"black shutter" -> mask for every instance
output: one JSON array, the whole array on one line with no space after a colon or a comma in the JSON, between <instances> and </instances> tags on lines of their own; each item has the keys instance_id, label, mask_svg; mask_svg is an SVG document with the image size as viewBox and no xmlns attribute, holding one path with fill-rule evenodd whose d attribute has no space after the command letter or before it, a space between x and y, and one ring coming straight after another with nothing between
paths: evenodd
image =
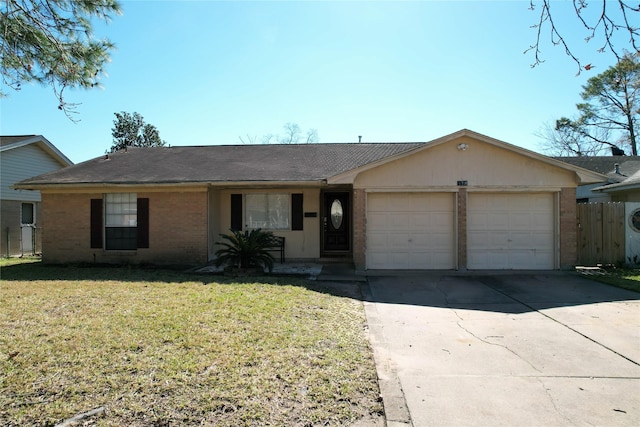
<instances>
[{"instance_id":1,"label":"black shutter","mask_svg":"<svg viewBox=\"0 0 640 427\"><path fill-rule=\"evenodd\" d=\"M291 210L292 218L291 222L292 226L292 230L303 230L304 215L303 210L303 193L291 194Z\"/></svg>"},{"instance_id":2,"label":"black shutter","mask_svg":"<svg viewBox=\"0 0 640 427\"><path fill-rule=\"evenodd\" d=\"M90 242L91 248L103 248L103 199L91 199L90 212Z\"/></svg>"},{"instance_id":3,"label":"black shutter","mask_svg":"<svg viewBox=\"0 0 640 427\"><path fill-rule=\"evenodd\" d=\"M137 198L137 248L149 248L149 198Z\"/></svg>"},{"instance_id":4,"label":"black shutter","mask_svg":"<svg viewBox=\"0 0 640 427\"><path fill-rule=\"evenodd\" d=\"M231 194L231 229L234 230L239 231L243 229L243 223L242 194Z\"/></svg>"}]
</instances>

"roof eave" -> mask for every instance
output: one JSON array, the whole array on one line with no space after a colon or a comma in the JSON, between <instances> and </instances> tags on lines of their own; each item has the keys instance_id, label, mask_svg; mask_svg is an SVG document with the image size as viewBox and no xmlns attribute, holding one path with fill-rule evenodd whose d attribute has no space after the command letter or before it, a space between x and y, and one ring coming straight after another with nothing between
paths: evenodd
<instances>
[{"instance_id":1,"label":"roof eave","mask_svg":"<svg viewBox=\"0 0 640 427\"><path fill-rule=\"evenodd\" d=\"M63 166L70 166L75 164L49 141L43 135L37 135L32 137L24 139L20 141L0 147L0 151L6 151L28 145L33 144L39 144L42 149Z\"/></svg>"},{"instance_id":2,"label":"roof eave","mask_svg":"<svg viewBox=\"0 0 640 427\"><path fill-rule=\"evenodd\" d=\"M598 191L606 193L610 193L615 192L632 190L636 189L640 189L640 182L628 183L622 183L605 185L592 189L592 191Z\"/></svg>"},{"instance_id":3,"label":"roof eave","mask_svg":"<svg viewBox=\"0 0 640 427\"><path fill-rule=\"evenodd\" d=\"M50 190L73 189L119 188L146 187L150 188L181 187L216 187L221 188L256 187L260 186L265 187L289 187L293 186L320 187L326 185L326 180L313 180L311 181L184 181L162 182L93 182L71 183L20 183L14 184L11 188L17 190Z\"/></svg>"}]
</instances>

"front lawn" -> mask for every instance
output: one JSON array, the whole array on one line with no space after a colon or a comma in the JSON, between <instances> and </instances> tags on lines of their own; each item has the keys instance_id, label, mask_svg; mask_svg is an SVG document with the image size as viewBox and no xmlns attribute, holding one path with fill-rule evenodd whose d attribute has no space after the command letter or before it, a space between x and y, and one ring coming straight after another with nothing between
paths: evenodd
<instances>
[{"instance_id":1,"label":"front lawn","mask_svg":"<svg viewBox=\"0 0 640 427\"><path fill-rule=\"evenodd\" d=\"M123 267L49 267L36 260L1 261L0 308L0 424L8 426L29 425L50 426L98 407L98 414L82 421L94 426L162 426L177 425L250 426L258 425L291 426L348 425L357 420L376 419L382 410L374 365L366 335L366 325L361 302L314 286L318 284L298 279L266 279L248 283L232 283L220 277L188 274L174 271Z\"/></svg>"},{"instance_id":2,"label":"front lawn","mask_svg":"<svg viewBox=\"0 0 640 427\"><path fill-rule=\"evenodd\" d=\"M616 268L612 269L579 269L578 271L584 276L603 283L614 286L638 292L640 292L640 269L621 269Z\"/></svg>"}]
</instances>

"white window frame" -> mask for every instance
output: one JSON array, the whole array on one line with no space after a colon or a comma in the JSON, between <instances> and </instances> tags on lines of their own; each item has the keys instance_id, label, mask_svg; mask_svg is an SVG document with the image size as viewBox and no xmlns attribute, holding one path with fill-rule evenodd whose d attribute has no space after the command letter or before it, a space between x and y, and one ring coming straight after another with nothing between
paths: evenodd
<instances>
[{"instance_id":1,"label":"white window frame","mask_svg":"<svg viewBox=\"0 0 640 427\"><path fill-rule=\"evenodd\" d=\"M104 202L104 224L103 228L104 236L104 246L106 250L134 250L133 245L129 248L125 249L115 248L110 248L112 241L110 241L108 229L118 229L128 228L137 230L137 193L106 193L103 198ZM113 230L116 234L117 230Z\"/></svg>"},{"instance_id":2,"label":"white window frame","mask_svg":"<svg viewBox=\"0 0 640 427\"><path fill-rule=\"evenodd\" d=\"M291 197L289 193L268 193L251 193L245 194L245 207L244 211L245 217L245 225L247 229L282 230L291 230Z\"/></svg>"}]
</instances>

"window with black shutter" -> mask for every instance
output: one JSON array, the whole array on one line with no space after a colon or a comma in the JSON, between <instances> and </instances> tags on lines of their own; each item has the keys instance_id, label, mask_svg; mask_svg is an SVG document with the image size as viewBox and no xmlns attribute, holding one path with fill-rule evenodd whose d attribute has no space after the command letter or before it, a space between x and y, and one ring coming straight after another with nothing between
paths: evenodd
<instances>
[{"instance_id":1,"label":"window with black shutter","mask_svg":"<svg viewBox=\"0 0 640 427\"><path fill-rule=\"evenodd\" d=\"M231 194L231 229L234 230L239 231L243 229L243 195L241 194Z\"/></svg>"},{"instance_id":2,"label":"window with black shutter","mask_svg":"<svg viewBox=\"0 0 640 427\"><path fill-rule=\"evenodd\" d=\"M303 230L304 215L303 210L303 193L295 193L291 195L291 216L292 214L291 222L291 230Z\"/></svg>"}]
</instances>

